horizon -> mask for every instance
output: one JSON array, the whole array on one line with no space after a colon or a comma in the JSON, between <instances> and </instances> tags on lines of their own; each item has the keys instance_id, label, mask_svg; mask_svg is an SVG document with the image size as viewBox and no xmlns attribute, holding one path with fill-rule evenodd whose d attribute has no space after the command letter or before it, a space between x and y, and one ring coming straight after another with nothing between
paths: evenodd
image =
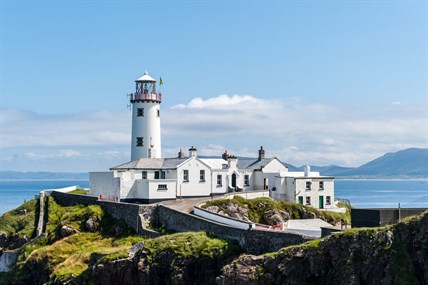
<instances>
[{"instance_id":1,"label":"horizon","mask_svg":"<svg viewBox=\"0 0 428 285\"><path fill-rule=\"evenodd\" d=\"M358 167L389 152L394 152L409 148L428 148L427 45L427 2L371 2L363 1L339 2L239 2L138 2L1 1L1 109L0 170L9 171L85 172L103 170L130 160L131 114L127 109L128 100L126 95L134 91L134 81L146 71L157 80L162 77L163 101L161 105L162 157L174 157L180 148L186 149L195 144L201 156L220 156L225 150L237 156L256 157L259 146L264 145L267 157L277 157L286 164L299 165Z\"/></svg>"}]
</instances>

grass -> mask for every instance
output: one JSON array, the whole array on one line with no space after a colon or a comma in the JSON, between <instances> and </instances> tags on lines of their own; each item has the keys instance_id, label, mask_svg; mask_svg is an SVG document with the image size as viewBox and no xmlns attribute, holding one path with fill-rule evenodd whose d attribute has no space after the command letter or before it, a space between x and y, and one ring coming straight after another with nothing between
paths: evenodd
<instances>
[{"instance_id":1,"label":"grass","mask_svg":"<svg viewBox=\"0 0 428 285\"><path fill-rule=\"evenodd\" d=\"M320 211L316 209L295 203L282 201L277 201L266 198L245 199L239 196L234 196L233 199L222 199L210 201L202 206L204 208L214 205L220 208L225 209L226 204L231 203L235 203L243 207L248 208L250 220L256 223L267 224L263 217L264 213L269 210L287 211L290 215L290 219L302 219L305 211L314 213L317 217L330 223L335 224L343 220L350 223L350 210L345 213L339 213L324 211Z\"/></svg>"},{"instance_id":2,"label":"grass","mask_svg":"<svg viewBox=\"0 0 428 285\"><path fill-rule=\"evenodd\" d=\"M78 189L68 192L68 194L75 194L84 195L88 195L86 194L90 191L89 190L81 189Z\"/></svg>"},{"instance_id":3,"label":"grass","mask_svg":"<svg viewBox=\"0 0 428 285\"><path fill-rule=\"evenodd\" d=\"M17 208L8 212L4 213L0 218L0 232L6 232L9 236L12 235L18 234L19 237L28 236L26 237L31 238L35 233L35 229L37 225L38 216L39 212L39 203L37 199L33 199L26 202ZM26 214L20 214L20 210L27 210Z\"/></svg>"},{"instance_id":4,"label":"grass","mask_svg":"<svg viewBox=\"0 0 428 285\"><path fill-rule=\"evenodd\" d=\"M210 237L204 232L188 232L186 233L178 233L159 237L154 239L148 240L145 242L145 246L150 252L152 256L155 256L162 252L171 251L178 257L193 257L197 258L203 256L209 257L220 256L227 256L234 255L240 252L241 250L238 244L234 241L228 241Z\"/></svg>"}]
</instances>

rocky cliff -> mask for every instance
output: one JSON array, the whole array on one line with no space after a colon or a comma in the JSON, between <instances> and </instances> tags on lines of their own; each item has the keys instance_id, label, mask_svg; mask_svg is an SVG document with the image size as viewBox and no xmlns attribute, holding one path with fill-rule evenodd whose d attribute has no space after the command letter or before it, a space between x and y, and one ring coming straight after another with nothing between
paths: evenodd
<instances>
[{"instance_id":1,"label":"rocky cliff","mask_svg":"<svg viewBox=\"0 0 428 285\"><path fill-rule=\"evenodd\" d=\"M221 285L258 284L372 284L427 284L428 280L428 213L388 227L367 229L353 229L340 234L336 234L325 239L310 242L300 246L288 247L276 253L259 256L244 255L223 268L222 275L217 278L217 284Z\"/></svg>"}]
</instances>

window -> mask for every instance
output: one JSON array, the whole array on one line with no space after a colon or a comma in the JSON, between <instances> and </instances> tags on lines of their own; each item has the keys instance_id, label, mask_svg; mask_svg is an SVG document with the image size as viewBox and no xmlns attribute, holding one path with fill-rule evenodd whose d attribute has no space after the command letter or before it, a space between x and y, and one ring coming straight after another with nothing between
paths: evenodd
<instances>
[{"instance_id":1,"label":"window","mask_svg":"<svg viewBox=\"0 0 428 285\"><path fill-rule=\"evenodd\" d=\"M168 184L158 184L158 190L168 190L167 185Z\"/></svg>"},{"instance_id":2,"label":"window","mask_svg":"<svg viewBox=\"0 0 428 285\"><path fill-rule=\"evenodd\" d=\"M143 117L144 115L144 108L137 108L137 116L139 117Z\"/></svg>"},{"instance_id":3,"label":"window","mask_svg":"<svg viewBox=\"0 0 428 285\"><path fill-rule=\"evenodd\" d=\"M326 196L326 205L330 205L331 203L331 196Z\"/></svg>"},{"instance_id":4,"label":"window","mask_svg":"<svg viewBox=\"0 0 428 285\"><path fill-rule=\"evenodd\" d=\"M155 171L155 179L165 179L165 171Z\"/></svg>"},{"instance_id":5,"label":"window","mask_svg":"<svg viewBox=\"0 0 428 285\"><path fill-rule=\"evenodd\" d=\"M147 171L142 171L142 179L147 179Z\"/></svg>"},{"instance_id":6,"label":"window","mask_svg":"<svg viewBox=\"0 0 428 285\"><path fill-rule=\"evenodd\" d=\"M185 182L189 182L189 171L187 170L183 170L183 181Z\"/></svg>"},{"instance_id":7,"label":"window","mask_svg":"<svg viewBox=\"0 0 428 285\"><path fill-rule=\"evenodd\" d=\"M325 182L321 181L319 183L319 190L324 190L324 183Z\"/></svg>"},{"instance_id":8,"label":"window","mask_svg":"<svg viewBox=\"0 0 428 285\"><path fill-rule=\"evenodd\" d=\"M136 140L136 146L138 147L142 147L143 145L143 141L144 143L143 139L145 138L141 137L137 137Z\"/></svg>"},{"instance_id":9,"label":"window","mask_svg":"<svg viewBox=\"0 0 428 285\"><path fill-rule=\"evenodd\" d=\"M249 186L249 175L244 175L244 186Z\"/></svg>"},{"instance_id":10,"label":"window","mask_svg":"<svg viewBox=\"0 0 428 285\"><path fill-rule=\"evenodd\" d=\"M205 170L200 170L200 182L205 182Z\"/></svg>"},{"instance_id":11,"label":"window","mask_svg":"<svg viewBox=\"0 0 428 285\"><path fill-rule=\"evenodd\" d=\"M222 186L222 175L217 175L217 186Z\"/></svg>"},{"instance_id":12,"label":"window","mask_svg":"<svg viewBox=\"0 0 428 285\"><path fill-rule=\"evenodd\" d=\"M160 111L161 110L157 109L157 117L160 117Z\"/></svg>"},{"instance_id":13,"label":"window","mask_svg":"<svg viewBox=\"0 0 428 285\"><path fill-rule=\"evenodd\" d=\"M306 182L306 190L311 190L311 182L307 181L309 182Z\"/></svg>"},{"instance_id":14,"label":"window","mask_svg":"<svg viewBox=\"0 0 428 285\"><path fill-rule=\"evenodd\" d=\"M306 197L306 205L311 205L311 197Z\"/></svg>"}]
</instances>

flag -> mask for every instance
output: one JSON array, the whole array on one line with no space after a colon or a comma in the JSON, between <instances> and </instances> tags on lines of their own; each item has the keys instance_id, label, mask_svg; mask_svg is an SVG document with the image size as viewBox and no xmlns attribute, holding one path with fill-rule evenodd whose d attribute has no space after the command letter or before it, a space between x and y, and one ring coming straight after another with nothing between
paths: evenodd
<instances>
[{"instance_id":1,"label":"flag","mask_svg":"<svg viewBox=\"0 0 428 285\"><path fill-rule=\"evenodd\" d=\"M162 77L160 77L159 85L162 85L163 84Z\"/></svg>"}]
</instances>

